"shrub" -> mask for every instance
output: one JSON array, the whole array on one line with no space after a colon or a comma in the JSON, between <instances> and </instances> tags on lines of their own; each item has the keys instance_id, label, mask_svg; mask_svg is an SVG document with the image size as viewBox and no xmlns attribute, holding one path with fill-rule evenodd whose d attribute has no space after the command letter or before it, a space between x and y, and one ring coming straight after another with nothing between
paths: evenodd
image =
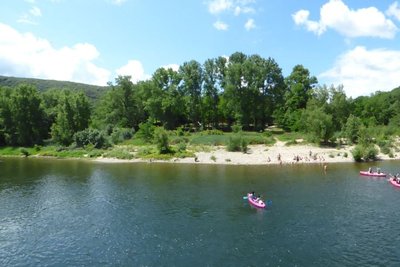
<instances>
[{"instance_id":1,"label":"shrub","mask_svg":"<svg viewBox=\"0 0 400 267\"><path fill-rule=\"evenodd\" d=\"M28 150L24 148L21 148L20 151L23 156L28 157L30 154Z\"/></svg>"},{"instance_id":2,"label":"shrub","mask_svg":"<svg viewBox=\"0 0 400 267\"><path fill-rule=\"evenodd\" d=\"M246 153L248 148L247 145L248 145L246 140L241 136L239 135L235 135L237 136L231 136L229 139L227 147L227 150L232 152L241 151L244 153Z\"/></svg>"},{"instance_id":3,"label":"shrub","mask_svg":"<svg viewBox=\"0 0 400 267\"><path fill-rule=\"evenodd\" d=\"M216 158L213 154L210 158L212 161L216 162Z\"/></svg>"},{"instance_id":4,"label":"shrub","mask_svg":"<svg viewBox=\"0 0 400 267\"><path fill-rule=\"evenodd\" d=\"M242 125L238 124L233 124L231 128L234 133L239 133L242 129Z\"/></svg>"},{"instance_id":5,"label":"shrub","mask_svg":"<svg viewBox=\"0 0 400 267\"><path fill-rule=\"evenodd\" d=\"M358 145L351 151L353 156L354 160L358 162L362 161L363 155L362 147Z\"/></svg>"},{"instance_id":6,"label":"shrub","mask_svg":"<svg viewBox=\"0 0 400 267\"><path fill-rule=\"evenodd\" d=\"M353 157L355 161L359 162L363 160L367 161L370 160L376 160L377 158L378 152L376 148L372 145L365 146L359 145L357 145L352 151Z\"/></svg>"},{"instance_id":7,"label":"shrub","mask_svg":"<svg viewBox=\"0 0 400 267\"><path fill-rule=\"evenodd\" d=\"M227 150L233 152L240 151L241 149L241 137L239 136L231 136L228 141Z\"/></svg>"},{"instance_id":8,"label":"shrub","mask_svg":"<svg viewBox=\"0 0 400 267\"><path fill-rule=\"evenodd\" d=\"M130 139L133 137L134 132L132 129L128 128L115 128L111 134L110 136L113 144L117 144Z\"/></svg>"},{"instance_id":9,"label":"shrub","mask_svg":"<svg viewBox=\"0 0 400 267\"><path fill-rule=\"evenodd\" d=\"M186 148L186 143L184 142L180 142L177 144L177 148L178 152L183 152L185 151L187 147Z\"/></svg>"},{"instance_id":10,"label":"shrub","mask_svg":"<svg viewBox=\"0 0 400 267\"><path fill-rule=\"evenodd\" d=\"M148 142L150 142L153 140L154 136L154 132L156 128L151 122L146 122L144 123L140 123L139 125L139 129L136 134L136 136Z\"/></svg>"},{"instance_id":11,"label":"shrub","mask_svg":"<svg viewBox=\"0 0 400 267\"><path fill-rule=\"evenodd\" d=\"M89 128L82 131L75 133L73 138L75 143L77 147L84 147L90 144L95 148L105 148L109 147L109 144L104 132L100 131L96 129L89 129Z\"/></svg>"},{"instance_id":12,"label":"shrub","mask_svg":"<svg viewBox=\"0 0 400 267\"><path fill-rule=\"evenodd\" d=\"M159 127L155 129L154 134L154 140L160 154L166 154L170 152L169 141L169 139L166 131L163 127Z\"/></svg>"}]
</instances>

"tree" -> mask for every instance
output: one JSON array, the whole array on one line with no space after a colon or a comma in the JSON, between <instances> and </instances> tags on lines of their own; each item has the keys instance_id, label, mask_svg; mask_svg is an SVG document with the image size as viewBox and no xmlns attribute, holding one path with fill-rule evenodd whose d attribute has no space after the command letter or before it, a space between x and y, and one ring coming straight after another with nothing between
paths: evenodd
<instances>
[{"instance_id":1,"label":"tree","mask_svg":"<svg viewBox=\"0 0 400 267\"><path fill-rule=\"evenodd\" d=\"M144 120L145 115L143 110L139 109L139 98L137 97L136 86L132 83L129 76L120 76L115 80L116 84L114 85L110 84L111 90L106 93L101 99L99 104L95 112L95 125L98 127L103 127L109 124L120 127L127 128L136 128L140 122Z\"/></svg>"},{"instance_id":2,"label":"tree","mask_svg":"<svg viewBox=\"0 0 400 267\"><path fill-rule=\"evenodd\" d=\"M319 143L324 142L322 143L327 143L333 135L334 131L333 123L332 119L332 115L328 114L324 111L322 107L309 106L303 111L301 119L305 132L311 134L312 138L312 141Z\"/></svg>"},{"instance_id":3,"label":"tree","mask_svg":"<svg viewBox=\"0 0 400 267\"><path fill-rule=\"evenodd\" d=\"M296 65L293 69L291 73L285 80L288 90L285 96L286 100L285 104L282 110L276 114L277 121L283 128L298 131L301 124L299 120L301 117L301 110L306 108L307 102L312 96L313 89L316 85L318 81L316 77L310 75L309 70L305 68L301 65Z\"/></svg>"},{"instance_id":4,"label":"tree","mask_svg":"<svg viewBox=\"0 0 400 267\"><path fill-rule=\"evenodd\" d=\"M51 134L54 141L63 145L70 145L73 141L73 137L75 133L85 130L88 127L91 115L89 102L86 96L81 92L74 93L74 92L66 90L60 91L57 107L57 112L55 120L51 127Z\"/></svg>"},{"instance_id":5,"label":"tree","mask_svg":"<svg viewBox=\"0 0 400 267\"><path fill-rule=\"evenodd\" d=\"M6 133L8 141L8 144L15 145L29 146L35 144L41 144L46 135L45 118L45 114L42 105L42 101L36 88L30 85L22 84L17 87L10 95L10 99L9 104L3 112L4 113L10 112L11 117L7 116L5 122L7 126Z\"/></svg>"},{"instance_id":6,"label":"tree","mask_svg":"<svg viewBox=\"0 0 400 267\"><path fill-rule=\"evenodd\" d=\"M193 61L185 62L179 69L179 73L182 80L180 84L181 89L184 95L186 110L187 117L190 122L197 126L200 124L201 116L201 100L203 76L201 65L197 61L191 60Z\"/></svg>"},{"instance_id":7,"label":"tree","mask_svg":"<svg viewBox=\"0 0 400 267\"><path fill-rule=\"evenodd\" d=\"M360 136L360 131L362 124L361 120L357 117L352 114L348 117L344 129L344 134L348 141L348 142L353 143L357 143Z\"/></svg>"}]
</instances>

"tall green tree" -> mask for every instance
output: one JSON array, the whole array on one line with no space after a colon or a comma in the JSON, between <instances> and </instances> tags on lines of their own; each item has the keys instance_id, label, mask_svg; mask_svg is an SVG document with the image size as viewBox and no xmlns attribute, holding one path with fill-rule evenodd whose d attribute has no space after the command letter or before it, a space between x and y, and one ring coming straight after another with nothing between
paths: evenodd
<instances>
[{"instance_id":1,"label":"tall green tree","mask_svg":"<svg viewBox=\"0 0 400 267\"><path fill-rule=\"evenodd\" d=\"M57 113L54 122L51 127L51 133L53 140L63 145L70 145L73 141L73 137L75 133L82 131L88 128L91 116L91 111L90 104L86 96L81 92L73 92L68 90L60 91L59 97L57 101Z\"/></svg>"},{"instance_id":2,"label":"tall green tree","mask_svg":"<svg viewBox=\"0 0 400 267\"><path fill-rule=\"evenodd\" d=\"M202 112L201 103L202 88L203 78L203 71L201 65L197 61L191 60L193 61L186 62L179 68L179 72L182 82L180 83L181 89L185 97L186 111L188 120L192 123L197 127L201 125L201 110Z\"/></svg>"},{"instance_id":3,"label":"tall green tree","mask_svg":"<svg viewBox=\"0 0 400 267\"><path fill-rule=\"evenodd\" d=\"M120 76L116 78L115 85L110 84L110 90L101 98L100 102L95 111L95 125L98 127L103 127L107 125L111 125L126 128L137 128L140 122L144 120L145 115L143 110L139 109L140 105L136 90L137 86L132 83L129 76Z\"/></svg>"},{"instance_id":4,"label":"tall green tree","mask_svg":"<svg viewBox=\"0 0 400 267\"><path fill-rule=\"evenodd\" d=\"M35 144L41 144L46 135L45 118L45 114L42 105L42 100L36 88L26 84L22 84L12 91L8 108L11 115L12 127L10 124L6 130L7 139L9 144L14 145L29 146Z\"/></svg>"},{"instance_id":5,"label":"tall green tree","mask_svg":"<svg viewBox=\"0 0 400 267\"><path fill-rule=\"evenodd\" d=\"M277 121L283 128L296 131L300 129L301 125L301 114L302 110L306 108L308 100L312 97L313 89L317 84L317 77L311 76L308 69L301 65L296 65L293 69L291 73L285 80L288 90L286 93L285 98L286 99L285 104L276 115Z\"/></svg>"},{"instance_id":6,"label":"tall green tree","mask_svg":"<svg viewBox=\"0 0 400 267\"><path fill-rule=\"evenodd\" d=\"M220 116L219 106L220 98L220 94L223 88L224 78L227 60L223 57L220 57L216 59L209 59L203 64L204 68L203 74L204 85L203 83L202 106L202 119L205 124L212 124L214 128L218 127Z\"/></svg>"}]
</instances>

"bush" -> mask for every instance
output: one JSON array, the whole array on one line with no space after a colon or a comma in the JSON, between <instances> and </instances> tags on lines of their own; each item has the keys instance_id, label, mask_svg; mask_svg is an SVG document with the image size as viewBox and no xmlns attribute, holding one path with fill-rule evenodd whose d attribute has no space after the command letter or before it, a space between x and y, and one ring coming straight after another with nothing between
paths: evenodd
<instances>
[{"instance_id":1,"label":"bush","mask_svg":"<svg viewBox=\"0 0 400 267\"><path fill-rule=\"evenodd\" d=\"M161 127L159 127L155 129L154 134L154 140L160 154L166 154L170 152L171 151L169 145L169 139L167 133L165 129Z\"/></svg>"},{"instance_id":2,"label":"bush","mask_svg":"<svg viewBox=\"0 0 400 267\"><path fill-rule=\"evenodd\" d=\"M110 136L113 144L117 144L130 139L133 137L134 132L132 129L128 128L115 128L111 134Z\"/></svg>"},{"instance_id":3,"label":"bush","mask_svg":"<svg viewBox=\"0 0 400 267\"><path fill-rule=\"evenodd\" d=\"M363 151L361 146L359 145L358 145L351 151L353 156L354 160L358 162L362 161L363 157Z\"/></svg>"},{"instance_id":4,"label":"bush","mask_svg":"<svg viewBox=\"0 0 400 267\"><path fill-rule=\"evenodd\" d=\"M246 153L248 148L247 145L248 145L247 142L242 136L238 135L237 136L233 136L229 138L228 144L227 146L227 150L232 152L241 151L244 153Z\"/></svg>"},{"instance_id":5,"label":"bush","mask_svg":"<svg viewBox=\"0 0 400 267\"><path fill-rule=\"evenodd\" d=\"M153 140L154 136L154 132L156 128L151 122L147 122L143 123L140 123L139 125L139 129L136 134L137 137L142 139L148 142L150 142Z\"/></svg>"},{"instance_id":6,"label":"bush","mask_svg":"<svg viewBox=\"0 0 400 267\"><path fill-rule=\"evenodd\" d=\"M184 142L180 142L177 144L177 148L178 152L183 152L185 151L187 147L186 148L186 143Z\"/></svg>"},{"instance_id":7,"label":"bush","mask_svg":"<svg viewBox=\"0 0 400 267\"><path fill-rule=\"evenodd\" d=\"M239 136L231 136L228 141L227 150L233 152L240 151L241 149L240 144L241 146L241 137Z\"/></svg>"},{"instance_id":8,"label":"bush","mask_svg":"<svg viewBox=\"0 0 400 267\"><path fill-rule=\"evenodd\" d=\"M352 151L353 157L355 161L359 162L363 160L366 161L372 160L376 160L377 159L378 151L374 146L374 145L363 146L361 145L357 145Z\"/></svg>"},{"instance_id":9,"label":"bush","mask_svg":"<svg viewBox=\"0 0 400 267\"><path fill-rule=\"evenodd\" d=\"M24 148L21 148L20 151L23 156L28 157L30 154L28 150Z\"/></svg>"},{"instance_id":10,"label":"bush","mask_svg":"<svg viewBox=\"0 0 400 267\"><path fill-rule=\"evenodd\" d=\"M75 133L73 138L75 143L77 147L84 147L89 145L93 145L94 148L105 148L109 147L109 144L104 132L100 131L96 129L89 129L89 128L82 131Z\"/></svg>"},{"instance_id":11,"label":"bush","mask_svg":"<svg viewBox=\"0 0 400 267\"><path fill-rule=\"evenodd\" d=\"M242 125L238 124L233 124L231 128L234 133L239 133L242 129Z\"/></svg>"}]
</instances>

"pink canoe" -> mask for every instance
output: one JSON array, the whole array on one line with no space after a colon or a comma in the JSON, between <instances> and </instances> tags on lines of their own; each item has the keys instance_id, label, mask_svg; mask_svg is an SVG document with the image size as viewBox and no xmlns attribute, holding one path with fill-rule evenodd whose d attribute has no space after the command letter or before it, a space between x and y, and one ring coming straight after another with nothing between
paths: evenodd
<instances>
[{"instance_id":1,"label":"pink canoe","mask_svg":"<svg viewBox=\"0 0 400 267\"><path fill-rule=\"evenodd\" d=\"M360 175L366 176L381 177L386 177L386 173L378 172L380 173L376 172L362 171L360 171Z\"/></svg>"},{"instance_id":2,"label":"pink canoe","mask_svg":"<svg viewBox=\"0 0 400 267\"><path fill-rule=\"evenodd\" d=\"M389 180L389 181L392 185L396 187L400 187L400 184L396 182L393 178L392 176Z\"/></svg>"},{"instance_id":3,"label":"pink canoe","mask_svg":"<svg viewBox=\"0 0 400 267\"><path fill-rule=\"evenodd\" d=\"M256 201L257 200L253 199L253 195L250 193L247 194L247 198L249 202L249 203L258 208L265 208L266 206L266 205L262 200Z\"/></svg>"}]
</instances>

